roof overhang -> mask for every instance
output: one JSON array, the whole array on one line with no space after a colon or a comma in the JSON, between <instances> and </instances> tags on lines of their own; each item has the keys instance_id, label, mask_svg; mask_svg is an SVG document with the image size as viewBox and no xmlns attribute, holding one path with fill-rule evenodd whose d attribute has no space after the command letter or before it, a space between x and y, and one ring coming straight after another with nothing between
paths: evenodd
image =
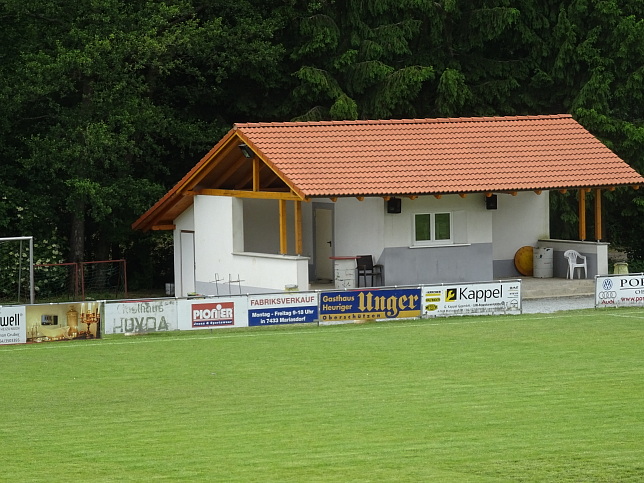
<instances>
[{"instance_id":1,"label":"roof overhang","mask_svg":"<svg viewBox=\"0 0 644 483\"><path fill-rule=\"evenodd\" d=\"M258 199L293 200L305 201L306 197L297 187L280 173L252 142L234 128L218 143L162 198L137 220L132 224L132 228L145 231L174 229L174 220L192 204L195 195L224 196ZM244 144L251 150L242 149Z\"/></svg>"}]
</instances>

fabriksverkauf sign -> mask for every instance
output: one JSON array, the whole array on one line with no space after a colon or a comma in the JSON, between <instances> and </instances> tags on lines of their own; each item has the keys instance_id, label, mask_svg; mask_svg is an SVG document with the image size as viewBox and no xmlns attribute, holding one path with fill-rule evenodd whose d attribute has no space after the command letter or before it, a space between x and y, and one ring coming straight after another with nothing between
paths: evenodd
<instances>
[{"instance_id":1,"label":"fabriksverkauf sign","mask_svg":"<svg viewBox=\"0 0 644 483\"><path fill-rule=\"evenodd\" d=\"M618 306L644 306L644 273L636 273L634 274L625 274L617 275L597 276L595 282L595 307Z\"/></svg>"},{"instance_id":2,"label":"fabriksverkauf sign","mask_svg":"<svg viewBox=\"0 0 644 483\"><path fill-rule=\"evenodd\" d=\"M0 306L0 345L13 344L22 344L26 343L26 312L24 306Z\"/></svg>"},{"instance_id":3,"label":"fabriksverkauf sign","mask_svg":"<svg viewBox=\"0 0 644 483\"><path fill-rule=\"evenodd\" d=\"M409 289L370 289L324 292L320 294L320 321L335 321L348 320L410 318L421 317L421 288L411 288Z\"/></svg>"},{"instance_id":4,"label":"fabriksverkauf sign","mask_svg":"<svg viewBox=\"0 0 644 483\"><path fill-rule=\"evenodd\" d=\"M248 326L259 326L283 324L287 324L310 323L318 320L318 293L295 293L291 294L248 295Z\"/></svg>"},{"instance_id":5,"label":"fabriksverkauf sign","mask_svg":"<svg viewBox=\"0 0 644 483\"><path fill-rule=\"evenodd\" d=\"M509 281L501 281L461 284L445 284L422 287L423 312L425 316L434 317L439 317L459 315L484 315L507 314L521 314L521 280L513 280Z\"/></svg>"}]
</instances>

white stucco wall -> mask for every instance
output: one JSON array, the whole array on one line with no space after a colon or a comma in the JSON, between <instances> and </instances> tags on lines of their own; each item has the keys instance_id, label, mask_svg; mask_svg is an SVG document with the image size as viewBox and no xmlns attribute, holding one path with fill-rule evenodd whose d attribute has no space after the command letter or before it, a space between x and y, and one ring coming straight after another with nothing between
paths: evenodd
<instances>
[{"instance_id":1,"label":"white stucco wall","mask_svg":"<svg viewBox=\"0 0 644 483\"><path fill-rule=\"evenodd\" d=\"M256 233L257 240L268 241L269 237L262 236L264 231L273 230L272 223L279 227L279 217L271 218L266 223L263 218L273 211L270 203L251 205L249 209L244 210L244 200L232 197L204 196L196 196L192 208L188 210L177 219L176 239L181 230L194 229L195 261L195 276L197 292L205 294L226 293L233 293L239 288L244 293L250 293L277 290L284 290L287 286L296 285L302 290L308 289L308 259L304 257L280 255L276 252L270 253L252 253L244 248L244 217L249 216L248 223ZM268 247L272 246L270 240L263 246ZM227 282L237 280L242 282L233 284ZM178 254L175 249L175 268Z\"/></svg>"},{"instance_id":2,"label":"white stucco wall","mask_svg":"<svg viewBox=\"0 0 644 483\"><path fill-rule=\"evenodd\" d=\"M402 209L400 214L386 214L386 202L381 198L365 198L362 202L352 198L343 198L336 201L335 218L335 255L373 254L377 260L385 247L408 247L412 245L413 229L413 216L417 213L440 212L453 212L455 236L459 243L492 243L492 214L485 209L484 195L477 194L462 198L457 195L447 195L438 200L432 196L420 197L414 200L402 198Z\"/></svg>"},{"instance_id":3,"label":"white stucco wall","mask_svg":"<svg viewBox=\"0 0 644 483\"><path fill-rule=\"evenodd\" d=\"M450 212L454 214L455 243L492 243L492 215L485 207L484 194L473 194L462 198L457 195L446 195L438 199L432 196L424 196L413 200L402 198L402 208L400 214L385 214L384 219L385 234L384 239L385 246L392 247L408 247L412 245L413 237L413 218L416 213Z\"/></svg>"},{"instance_id":4,"label":"white stucco wall","mask_svg":"<svg viewBox=\"0 0 644 483\"><path fill-rule=\"evenodd\" d=\"M504 194L497 195L497 210L490 210L493 215L493 254L494 260L513 260L518 249L524 246L536 246L539 239L549 238L549 193L545 191L538 195L533 192L520 192L515 196Z\"/></svg>"},{"instance_id":5,"label":"white stucco wall","mask_svg":"<svg viewBox=\"0 0 644 483\"><path fill-rule=\"evenodd\" d=\"M334 229L335 239L335 246L334 255L339 256L373 255L377 261L384 247L384 221L385 203L382 198L366 198L362 201L352 198L340 198L335 205L335 225Z\"/></svg>"},{"instance_id":6,"label":"white stucco wall","mask_svg":"<svg viewBox=\"0 0 644 483\"><path fill-rule=\"evenodd\" d=\"M195 243L196 281L207 282L215 280L215 274L226 279L232 274L236 277L236 271L232 263L232 252L243 250L243 229L242 202L239 198L210 196L196 196L194 202Z\"/></svg>"},{"instance_id":7,"label":"white stucco wall","mask_svg":"<svg viewBox=\"0 0 644 483\"><path fill-rule=\"evenodd\" d=\"M194 216L194 206L190 206L174 220L175 227L175 236L177 236L177 232L184 231L194 231L195 227Z\"/></svg>"},{"instance_id":8,"label":"white stucco wall","mask_svg":"<svg viewBox=\"0 0 644 483\"><path fill-rule=\"evenodd\" d=\"M465 264L458 277L465 279L472 266L481 262L477 276L487 276L488 269L483 259L498 261L510 266L518 247L536 244L537 240L549 237L548 195L525 192L515 196L498 194L498 210L486 210L484 194L472 194L462 198L457 195L445 195L440 200L432 196L422 196L414 200L403 198L401 214L387 214L385 201L378 197L364 199L340 198L334 204L334 255L349 256L372 254L377 262L387 248L387 263L403 267L405 258L413 264L403 270L406 274L411 271L422 250L422 261L438 264L435 271L440 278L440 263L444 262L452 274L459 260ZM221 280L241 278L251 285L260 284L281 290L287 285L296 284L302 289L308 281L305 266L314 256L312 203L302 203L304 244L303 257L310 257L305 264L294 252L294 238L293 203L287 203L288 215L289 257L279 255L279 219L277 202L270 200L244 200L237 198L206 196L195 196L194 204L175 220L175 247L179 245L181 230L195 232L195 280L201 283L212 283L216 276ZM405 254L413 244L413 214L450 211L453 215L454 247L464 247L457 251L443 249L437 259L432 246L410 250L416 254ZM175 285L180 271L180 253L175 250Z\"/></svg>"}]
</instances>

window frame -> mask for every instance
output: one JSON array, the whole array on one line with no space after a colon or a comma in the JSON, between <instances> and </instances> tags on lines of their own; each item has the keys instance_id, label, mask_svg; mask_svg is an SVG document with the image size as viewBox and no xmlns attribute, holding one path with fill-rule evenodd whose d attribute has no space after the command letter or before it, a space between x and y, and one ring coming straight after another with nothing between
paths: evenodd
<instances>
[{"instance_id":1,"label":"window frame","mask_svg":"<svg viewBox=\"0 0 644 483\"><path fill-rule=\"evenodd\" d=\"M429 246L450 245L454 245L454 214L450 211L436 211L434 212L420 212L412 214L412 246ZM449 215L449 238L440 239L436 239L436 215ZM417 226L418 216L429 216L429 227L430 231L429 235L429 239L423 240L417 240Z\"/></svg>"}]
</instances>

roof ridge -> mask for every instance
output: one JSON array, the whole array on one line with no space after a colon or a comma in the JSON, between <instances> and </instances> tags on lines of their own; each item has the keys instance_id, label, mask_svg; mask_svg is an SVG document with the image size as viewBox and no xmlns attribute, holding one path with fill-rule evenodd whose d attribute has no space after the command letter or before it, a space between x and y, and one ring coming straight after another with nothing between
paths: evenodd
<instances>
[{"instance_id":1,"label":"roof ridge","mask_svg":"<svg viewBox=\"0 0 644 483\"><path fill-rule=\"evenodd\" d=\"M372 125L401 124L424 124L448 122L470 122L493 121L517 121L547 119L565 119L572 118L572 114L555 114L551 115L529 115L499 116L465 117L429 118L382 119L351 120L300 121L268 122L257 122L235 123L232 129L267 127L298 126L326 126L349 125Z\"/></svg>"}]
</instances>

